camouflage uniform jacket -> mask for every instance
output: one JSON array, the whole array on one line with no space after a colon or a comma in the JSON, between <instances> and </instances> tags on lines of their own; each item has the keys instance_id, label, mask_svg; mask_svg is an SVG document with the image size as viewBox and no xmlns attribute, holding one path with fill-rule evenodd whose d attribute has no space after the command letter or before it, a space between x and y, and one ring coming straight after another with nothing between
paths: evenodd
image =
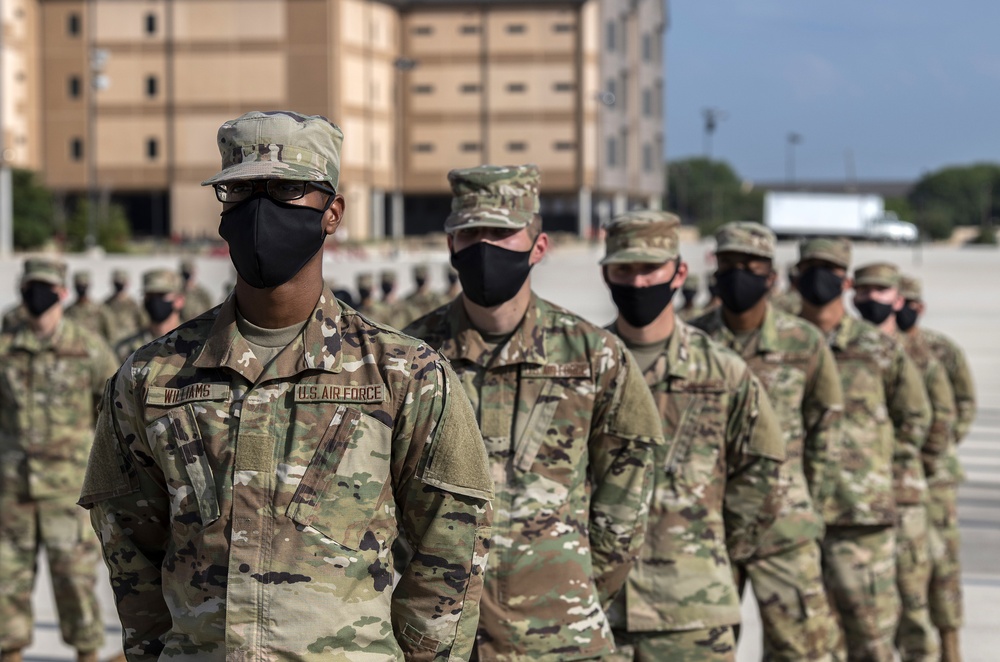
<instances>
[{"instance_id":1,"label":"camouflage uniform jacket","mask_svg":"<svg viewBox=\"0 0 1000 662\"><path fill-rule=\"evenodd\" d=\"M272 362L262 366L236 327L234 297L145 347L127 359L106 393L80 505L89 506L111 575L129 659L266 660L466 660L472 650L488 542L492 486L480 436L467 400L446 365L426 344L369 322L325 292L301 333Z\"/></svg>"},{"instance_id":2,"label":"camouflage uniform jacket","mask_svg":"<svg viewBox=\"0 0 1000 662\"><path fill-rule=\"evenodd\" d=\"M740 619L740 601L730 561L747 561L779 513L778 476L784 450L777 418L759 381L736 355L710 340L706 334L678 320L665 351L643 375L659 409L666 445L658 447L648 533L640 557L610 613L613 628L631 631L681 631L736 624Z\"/></svg>"},{"instance_id":3,"label":"camouflage uniform jacket","mask_svg":"<svg viewBox=\"0 0 1000 662\"><path fill-rule=\"evenodd\" d=\"M617 338L559 307L533 296L524 319L504 346L493 351L469 321L461 298L415 322L408 330L437 348L454 366L478 416L497 489L493 543L476 649L480 660L574 659L604 656L612 651L613 640L604 610L624 582L642 544L648 513L654 446L663 445L655 408L634 360Z\"/></svg>"},{"instance_id":4,"label":"camouflage uniform jacket","mask_svg":"<svg viewBox=\"0 0 1000 662\"><path fill-rule=\"evenodd\" d=\"M800 315L802 304L802 298L800 293L792 287L790 287L784 291L771 297L770 303L776 309L792 315Z\"/></svg>"},{"instance_id":5,"label":"camouflage uniform jacket","mask_svg":"<svg viewBox=\"0 0 1000 662\"><path fill-rule=\"evenodd\" d=\"M128 337L146 326L148 322L144 311L138 303L128 295L124 294L110 297L104 301L104 305L110 320L112 335L108 340L113 344L124 337Z\"/></svg>"},{"instance_id":6,"label":"camouflage uniform jacket","mask_svg":"<svg viewBox=\"0 0 1000 662\"><path fill-rule=\"evenodd\" d=\"M839 470L835 475L833 497L827 504L825 518L827 525L848 526L890 526L895 523L895 503L920 504L927 489L919 453L930 424L930 409L922 380L915 366L906 356L901 344L869 323L845 315L840 324L828 334L827 341L837 361L845 402L845 414L843 419Z\"/></svg>"},{"instance_id":7,"label":"camouflage uniform jacket","mask_svg":"<svg viewBox=\"0 0 1000 662\"><path fill-rule=\"evenodd\" d=\"M26 307L23 303L18 303L6 310L3 315L2 322L2 328L0 332L8 332L12 331L17 327L25 322L29 319L29 314Z\"/></svg>"},{"instance_id":8,"label":"camouflage uniform jacket","mask_svg":"<svg viewBox=\"0 0 1000 662\"><path fill-rule=\"evenodd\" d=\"M66 318L98 335L107 342L111 341L112 334L117 332L113 330L112 321L104 305L93 301L82 301L78 300L66 308L64 314Z\"/></svg>"},{"instance_id":9,"label":"camouflage uniform jacket","mask_svg":"<svg viewBox=\"0 0 1000 662\"><path fill-rule=\"evenodd\" d=\"M26 324L0 336L0 490L9 495L13 494L24 500L68 496L79 493L92 441L97 402L108 379L118 366L102 338L64 318L50 339L39 339Z\"/></svg>"},{"instance_id":10,"label":"camouflage uniform jacket","mask_svg":"<svg viewBox=\"0 0 1000 662\"><path fill-rule=\"evenodd\" d=\"M843 396L835 361L820 331L812 324L780 311L769 305L760 330L746 346L738 349L736 337L724 323L720 308L694 321L692 325L702 329L715 341L739 353L766 390L784 436L786 459L778 476L782 506L776 522L764 537L755 556L762 557L788 549L807 541L821 539L824 531L822 509L833 488L833 472L837 471Z\"/></svg>"},{"instance_id":11,"label":"camouflage uniform jacket","mask_svg":"<svg viewBox=\"0 0 1000 662\"><path fill-rule=\"evenodd\" d=\"M956 402L957 418L954 431L957 444L966 436L975 418L976 412L976 403L975 384L963 351L953 340L941 333L921 327L917 333L925 338L935 356L943 365L950 381Z\"/></svg>"},{"instance_id":12,"label":"camouflage uniform jacket","mask_svg":"<svg viewBox=\"0 0 1000 662\"><path fill-rule=\"evenodd\" d=\"M213 298L203 286L195 285L189 290L184 292L185 300L181 313L181 321L186 322L200 315L210 309L214 306Z\"/></svg>"},{"instance_id":13,"label":"camouflage uniform jacket","mask_svg":"<svg viewBox=\"0 0 1000 662\"><path fill-rule=\"evenodd\" d=\"M407 296L401 303L407 308L406 313L409 317L407 323L411 322L429 313L447 302L441 300L440 294L429 290L423 291L415 291Z\"/></svg>"},{"instance_id":14,"label":"camouflage uniform jacket","mask_svg":"<svg viewBox=\"0 0 1000 662\"><path fill-rule=\"evenodd\" d=\"M407 325L412 319L406 306L400 301L387 302L383 300L372 302L364 314L365 317L376 322L386 325L394 329L401 329Z\"/></svg>"},{"instance_id":15,"label":"camouflage uniform jacket","mask_svg":"<svg viewBox=\"0 0 1000 662\"><path fill-rule=\"evenodd\" d=\"M932 423L922 450L922 462L929 486L956 486L964 479L956 447L954 429L957 416L954 394L944 366L935 357L926 337L918 330L913 334L903 334L900 338L908 355L923 376L932 412Z\"/></svg>"},{"instance_id":16,"label":"camouflage uniform jacket","mask_svg":"<svg viewBox=\"0 0 1000 662\"><path fill-rule=\"evenodd\" d=\"M115 345L114 352L120 363L124 362L131 354L156 339L156 338L147 327L138 332L121 340Z\"/></svg>"}]
</instances>

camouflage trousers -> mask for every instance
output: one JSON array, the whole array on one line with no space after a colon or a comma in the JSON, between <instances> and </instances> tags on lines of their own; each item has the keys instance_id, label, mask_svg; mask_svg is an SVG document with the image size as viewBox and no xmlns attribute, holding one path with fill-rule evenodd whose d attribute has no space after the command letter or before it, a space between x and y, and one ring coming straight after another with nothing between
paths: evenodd
<instances>
[{"instance_id":1,"label":"camouflage trousers","mask_svg":"<svg viewBox=\"0 0 1000 662\"><path fill-rule=\"evenodd\" d=\"M962 590L961 584L959 550L959 534L957 510L957 488L953 486L931 486L929 492L928 514L930 522L931 558L933 568L928 601L932 621L937 628L943 630L959 629L963 621Z\"/></svg>"},{"instance_id":2,"label":"camouflage trousers","mask_svg":"<svg viewBox=\"0 0 1000 662\"><path fill-rule=\"evenodd\" d=\"M616 630L614 634L616 646L616 653L604 659L609 662L735 662L736 644L733 628L729 626L720 626L715 628L685 631L641 632L627 632Z\"/></svg>"},{"instance_id":3,"label":"camouflage trousers","mask_svg":"<svg viewBox=\"0 0 1000 662\"><path fill-rule=\"evenodd\" d=\"M902 607L899 624L895 639L897 650L903 662L935 662L941 657L937 631L931 620L928 604L928 596L932 573L927 508L923 505L897 505L896 545L897 583Z\"/></svg>"},{"instance_id":4,"label":"camouflage trousers","mask_svg":"<svg viewBox=\"0 0 1000 662\"><path fill-rule=\"evenodd\" d=\"M63 642L79 651L88 652L98 649L104 642L103 620L95 597L96 569L102 561L97 540L86 512L76 504L76 496L22 502L9 494L0 494L0 617L4 625L0 630L0 650L22 649L31 643L33 631L32 595L35 582L40 547L44 547L50 570Z\"/></svg>"},{"instance_id":5,"label":"camouflage trousers","mask_svg":"<svg viewBox=\"0 0 1000 662\"><path fill-rule=\"evenodd\" d=\"M895 662L893 641L899 617L900 601L896 583L895 532L892 526L829 526L822 542L824 573L824 581L832 606L839 621L843 638L837 657L852 662Z\"/></svg>"},{"instance_id":6,"label":"camouflage trousers","mask_svg":"<svg viewBox=\"0 0 1000 662\"><path fill-rule=\"evenodd\" d=\"M839 638L837 621L833 614L824 588L820 547L818 542L812 541L762 558L752 559L748 564L737 567L737 578L741 596L748 578L752 586L762 620L764 658L770 661L833 661L833 653L837 648Z\"/></svg>"}]
</instances>

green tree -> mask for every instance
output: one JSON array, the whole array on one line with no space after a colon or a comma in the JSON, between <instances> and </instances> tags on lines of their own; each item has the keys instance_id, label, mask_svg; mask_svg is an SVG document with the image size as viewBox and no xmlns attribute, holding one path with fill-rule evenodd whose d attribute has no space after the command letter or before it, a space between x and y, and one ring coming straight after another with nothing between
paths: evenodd
<instances>
[{"instance_id":1,"label":"green tree","mask_svg":"<svg viewBox=\"0 0 1000 662\"><path fill-rule=\"evenodd\" d=\"M120 253L127 252L131 235L128 220L123 207L113 203L104 208L101 204L94 207L97 211L96 224L96 243L109 253ZM90 201L81 199L77 204L73 214L68 221L66 232L67 248L74 251L83 251L86 247L86 238L88 233Z\"/></svg>"},{"instance_id":2,"label":"green tree","mask_svg":"<svg viewBox=\"0 0 1000 662\"><path fill-rule=\"evenodd\" d=\"M763 209L763 192L746 188L737 174L727 163L696 157L668 163L668 182L667 205L669 209L679 214L684 221L696 223L703 235L709 234L725 222L736 220L761 221Z\"/></svg>"},{"instance_id":3,"label":"green tree","mask_svg":"<svg viewBox=\"0 0 1000 662\"><path fill-rule=\"evenodd\" d=\"M993 216L1000 216L1000 164L981 163L965 166L949 167L927 174L918 181L909 194L907 200L913 209L915 222L932 235L941 236L946 216L949 223L948 234L954 225L981 225Z\"/></svg>"},{"instance_id":4,"label":"green tree","mask_svg":"<svg viewBox=\"0 0 1000 662\"><path fill-rule=\"evenodd\" d=\"M54 211L52 195L48 189L36 181L35 173L22 169L14 169L12 173L13 197L12 203L13 223L13 240L15 248L19 250L28 250L40 247L52 238L54 231Z\"/></svg>"}]
</instances>

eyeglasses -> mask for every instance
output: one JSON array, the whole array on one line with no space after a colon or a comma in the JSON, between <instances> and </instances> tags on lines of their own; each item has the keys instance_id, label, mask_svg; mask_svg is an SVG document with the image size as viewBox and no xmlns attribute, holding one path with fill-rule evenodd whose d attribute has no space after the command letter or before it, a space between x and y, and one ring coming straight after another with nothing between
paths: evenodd
<instances>
[{"instance_id":1,"label":"eyeglasses","mask_svg":"<svg viewBox=\"0 0 1000 662\"><path fill-rule=\"evenodd\" d=\"M308 186L332 195L336 194L335 190L315 182L272 179L265 180L241 180L214 184L217 199L224 203L237 203L247 200L262 184L268 197L281 202L287 202L301 199L305 194Z\"/></svg>"}]
</instances>

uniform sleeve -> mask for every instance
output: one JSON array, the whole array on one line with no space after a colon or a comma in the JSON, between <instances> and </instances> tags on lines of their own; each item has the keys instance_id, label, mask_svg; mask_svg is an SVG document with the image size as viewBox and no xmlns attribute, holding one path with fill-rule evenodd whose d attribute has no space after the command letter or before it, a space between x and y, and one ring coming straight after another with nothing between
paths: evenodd
<instances>
[{"instance_id":1,"label":"uniform sleeve","mask_svg":"<svg viewBox=\"0 0 1000 662\"><path fill-rule=\"evenodd\" d=\"M825 343L819 343L814 369L807 382L802 405L802 415L805 432L803 458L804 471L816 511L822 513L827 500L832 497L833 489L836 484L834 476L839 467L842 419L844 410L844 400L841 382L832 352Z\"/></svg>"},{"instance_id":2,"label":"uniform sleeve","mask_svg":"<svg viewBox=\"0 0 1000 662\"><path fill-rule=\"evenodd\" d=\"M886 371L886 399L889 416L893 424L895 435L893 462L894 493L898 503L907 504L921 503L926 489L922 466L921 450L926 440L931 421L931 410L923 380L913 362L906 356L901 346L896 345L891 370Z\"/></svg>"},{"instance_id":3,"label":"uniform sleeve","mask_svg":"<svg viewBox=\"0 0 1000 662\"><path fill-rule=\"evenodd\" d=\"M947 452L953 439L956 417L954 396L944 368L939 362L933 360L925 375L925 382L932 415L931 423L923 449L923 454L940 455Z\"/></svg>"},{"instance_id":4,"label":"uniform sleeve","mask_svg":"<svg viewBox=\"0 0 1000 662\"><path fill-rule=\"evenodd\" d=\"M777 416L759 380L746 369L742 375L731 400L727 430L727 476L723 512L726 531L726 542L731 558L735 561L743 561L749 558L759 545L761 539L774 523L781 506L778 484L779 469L784 459L784 442Z\"/></svg>"},{"instance_id":5,"label":"uniform sleeve","mask_svg":"<svg viewBox=\"0 0 1000 662\"><path fill-rule=\"evenodd\" d=\"M604 388L596 401L605 403L597 407L592 422L589 443L589 472L593 488L590 504L590 540L594 579L602 605L606 610L623 585L644 541L652 492L654 455L655 447L662 444L662 424L653 398L634 359L624 346L616 343L617 369L607 371L599 377L599 388Z\"/></svg>"},{"instance_id":6,"label":"uniform sleeve","mask_svg":"<svg viewBox=\"0 0 1000 662\"><path fill-rule=\"evenodd\" d=\"M946 367L953 392L956 405L956 415L955 431L956 442L960 442L968 433L974 420L976 411L976 399L975 384L963 351L958 347L952 344L951 349L952 359Z\"/></svg>"},{"instance_id":7,"label":"uniform sleeve","mask_svg":"<svg viewBox=\"0 0 1000 662\"><path fill-rule=\"evenodd\" d=\"M94 337L93 347L91 351L92 359L92 373L91 378L94 390L94 396L98 401L103 396L107 380L113 376L119 367L120 362L116 360L114 353L102 337Z\"/></svg>"},{"instance_id":8,"label":"uniform sleeve","mask_svg":"<svg viewBox=\"0 0 1000 662\"><path fill-rule=\"evenodd\" d=\"M471 406L454 372L435 361L412 378L394 433L393 448L394 457L393 474L399 520L409 562L399 568L400 578L392 594L392 624L396 638L408 661L468 660L474 645L490 536L492 485L484 444Z\"/></svg>"},{"instance_id":9,"label":"uniform sleeve","mask_svg":"<svg viewBox=\"0 0 1000 662\"><path fill-rule=\"evenodd\" d=\"M129 377L130 364L109 382L102 402L95 439L87 469L80 505L90 510L91 521L100 541L123 630L124 650L131 662L157 659L164 646L163 638L171 626L171 617L162 593L161 568L169 536L169 499L162 475L153 461L135 399L135 385Z\"/></svg>"}]
</instances>

